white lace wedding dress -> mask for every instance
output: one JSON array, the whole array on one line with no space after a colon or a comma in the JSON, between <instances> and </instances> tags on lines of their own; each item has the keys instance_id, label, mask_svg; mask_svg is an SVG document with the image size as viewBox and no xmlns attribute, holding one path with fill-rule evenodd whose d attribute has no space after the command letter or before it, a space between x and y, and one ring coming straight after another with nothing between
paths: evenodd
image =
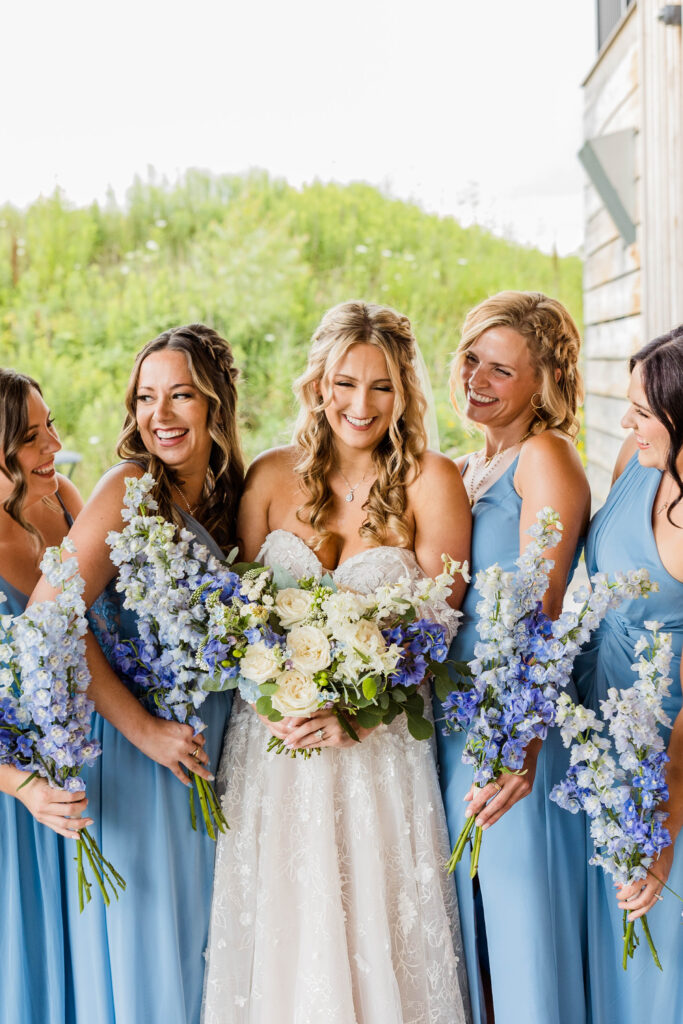
<instances>
[{"instance_id":1,"label":"white lace wedding dress","mask_svg":"<svg viewBox=\"0 0 683 1024\"><path fill-rule=\"evenodd\" d=\"M403 715L351 748L325 748L308 760L266 753L269 731L240 697L236 699L217 778L230 830L218 840L203 1011L203 1024L463 1024L470 1018L454 883L443 868L450 851L431 743L410 738ZM332 573L338 586L365 592L384 582L423 575L412 552L394 547L377 547L350 557ZM264 563L281 565L295 577L321 576L323 569L315 554L294 534L279 529L268 535L258 558ZM454 632L455 616L442 606L440 618Z\"/></svg>"}]
</instances>

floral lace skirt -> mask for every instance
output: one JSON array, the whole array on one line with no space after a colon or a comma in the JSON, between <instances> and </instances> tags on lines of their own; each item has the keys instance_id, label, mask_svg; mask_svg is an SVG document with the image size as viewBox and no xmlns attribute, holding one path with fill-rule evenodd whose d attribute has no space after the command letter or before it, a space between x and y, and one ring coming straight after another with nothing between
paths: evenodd
<instances>
[{"instance_id":1,"label":"floral lace skirt","mask_svg":"<svg viewBox=\"0 0 683 1024\"><path fill-rule=\"evenodd\" d=\"M411 739L403 718L377 729L359 745L339 750L328 748L307 760L266 753L269 733L251 709L236 698L218 778L230 831L219 837L202 1016L205 1024L459 1024L470 1019L454 884L443 868L450 851L431 745Z\"/></svg>"}]
</instances>

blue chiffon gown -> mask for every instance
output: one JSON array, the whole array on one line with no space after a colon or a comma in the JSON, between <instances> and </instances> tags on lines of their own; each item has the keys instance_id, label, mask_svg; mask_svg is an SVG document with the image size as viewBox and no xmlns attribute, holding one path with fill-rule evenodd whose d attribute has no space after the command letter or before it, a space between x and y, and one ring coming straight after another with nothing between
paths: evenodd
<instances>
[{"instance_id":1,"label":"blue chiffon gown","mask_svg":"<svg viewBox=\"0 0 683 1024\"><path fill-rule=\"evenodd\" d=\"M652 528L653 503L662 476L657 469L641 467L636 454L616 481L603 508L594 517L587 540L586 560L589 573L646 568L659 585L659 592L637 600L626 601L608 613L592 642L586 646L575 663L575 677L581 700L597 712L610 687L627 688L636 678L631 669L636 641L644 632L643 621L658 620L672 634L671 691L664 708L673 722L681 707L680 663L683 640L683 583L670 575L661 563ZM648 913L648 923L664 971L656 969L644 938L625 972L622 968L622 914L617 905L612 878L599 867L588 866L588 944L592 1018L595 1024L640 1024L650 1020L662 1024L679 1024L683 1016L683 927L680 902L670 893ZM683 853L680 837L668 885L683 896Z\"/></svg>"},{"instance_id":2,"label":"blue chiffon gown","mask_svg":"<svg viewBox=\"0 0 683 1024\"><path fill-rule=\"evenodd\" d=\"M64 871L71 871L71 865L64 866L65 841L49 828L38 823L18 799L2 792L0 799L0 1024L72 1024L64 935L62 896ZM19 615L25 610L29 597L0 577L0 589L8 600L0 606L0 614Z\"/></svg>"},{"instance_id":3,"label":"blue chiffon gown","mask_svg":"<svg viewBox=\"0 0 683 1024\"><path fill-rule=\"evenodd\" d=\"M89 814L96 822L91 829L104 855L126 879L127 889L106 911L98 892L93 891L93 900L79 916L75 879L67 877L68 926L73 958L74 991L77 1020L109 1024L199 1024L216 844L206 834L199 810L196 832L191 829L188 790L168 769L149 759L98 714L94 716L93 735L102 743L102 755L86 775ZM204 735L212 771L217 769L232 699L232 693L210 693L198 712L207 725ZM122 595L116 593L113 581L94 605L93 628L98 635L97 618L104 619L109 630L114 623L121 639L138 635L135 614L122 609ZM186 526L219 558L222 552L201 525L186 515Z\"/></svg>"},{"instance_id":4,"label":"blue chiffon gown","mask_svg":"<svg viewBox=\"0 0 683 1024\"><path fill-rule=\"evenodd\" d=\"M483 909L495 1024L584 1024L586 1017L584 982L585 962L585 826L581 817L567 814L548 799L549 791L563 776L569 761L557 730L550 730L539 755L533 789L483 835L479 865L481 900L475 915L473 884L469 876L469 846L455 872L461 922L475 1024L488 1020L480 990L481 916ZM519 551L520 498L512 485L518 460L474 503L471 576L497 562L505 571L513 570ZM443 734L437 723L437 742L441 785L451 841L453 845L465 820L465 795L472 784L472 767L461 762L465 733ZM472 583L466 594L460 628L450 650L450 660L469 661L479 637L476 627L479 596ZM435 718L444 717L440 705L435 702Z\"/></svg>"}]
</instances>

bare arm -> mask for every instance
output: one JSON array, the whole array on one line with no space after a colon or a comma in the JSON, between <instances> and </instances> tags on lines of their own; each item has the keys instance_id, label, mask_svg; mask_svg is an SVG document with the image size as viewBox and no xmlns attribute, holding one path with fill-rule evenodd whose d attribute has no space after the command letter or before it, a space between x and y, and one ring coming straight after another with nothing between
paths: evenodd
<instances>
[{"instance_id":1,"label":"bare arm","mask_svg":"<svg viewBox=\"0 0 683 1024\"><path fill-rule=\"evenodd\" d=\"M208 778L209 772L199 764L198 757L204 762L208 759L202 749L194 759L189 753L197 746L204 747L203 737L194 737L191 726L159 719L148 713L121 682L109 665L92 633L87 635L87 654L91 680L89 691L98 711L132 743L148 756L167 767L184 783L190 784L179 764ZM116 573L105 538L111 530L120 530L126 476L142 476L142 469L132 464L113 468L99 483L91 498L76 520L69 535L76 547L76 558L85 583L84 600L90 607ZM43 576L31 596L30 602L54 599L56 591Z\"/></svg>"},{"instance_id":2,"label":"bare arm","mask_svg":"<svg viewBox=\"0 0 683 1024\"><path fill-rule=\"evenodd\" d=\"M237 534L241 559L245 561L254 561L269 531L269 519L270 497L276 476L276 468L272 453L265 453L253 462L247 473L237 516Z\"/></svg>"},{"instance_id":3,"label":"bare arm","mask_svg":"<svg viewBox=\"0 0 683 1024\"><path fill-rule=\"evenodd\" d=\"M420 566L427 575L434 577L443 569L442 555L447 554L457 561L469 561L472 525L471 511L460 473L456 465L449 458L429 452L424 461L422 473L410 488L410 499L415 521L415 534L414 547L417 560ZM458 576L453 586L450 601L452 607L459 608L464 597L466 584L462 576Z\"/></svg>"},{"instance_id":4,"label":"bare arm","mask_svg":"<svg viewBox=\"0 0 683 1024\"><path fill-rule=\"evenodd\" d=\"M523 447L515 477L515 485L522 499L520 523L520 551L532 540L526 531L536 520L537 511L548 505L559 514L563 529L562 541L546 554L555 561L542 609L553 619L561 612L568 576L579 539L587 527L590 510L590 490L577 452L566 440L549 432L530 439ZM466 814L476 817L476 824L486 828L493 824L517 802L530 793L534 783L537 760L542 744L537 738L528 745L524 762L524 775L506 774L480 789L473 787L466 796L471 802Z\"/></svg>"},{"instance_id":5,"label":"bare arm","mask_svg":"<svg viewBox=\"0 0 683 1024\"><path fill-rule=\"evenodd\" d=\"M615 464L612 480L612 485L617 480L624 470L633 455L637 450L637 445L634 434L630 434L623 443Z\"/></svg>"}]
</instances>

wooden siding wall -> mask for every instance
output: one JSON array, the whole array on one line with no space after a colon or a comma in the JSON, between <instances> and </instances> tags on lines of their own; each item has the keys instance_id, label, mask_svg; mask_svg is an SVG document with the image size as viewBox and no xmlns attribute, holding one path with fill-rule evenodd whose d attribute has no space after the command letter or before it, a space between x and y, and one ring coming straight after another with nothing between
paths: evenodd
<instances>
[{"instance_id":1,"label":"wooden siding wall","mask_svg":"<svg viewBox=\"0 0 683 1024\"><path fill-rule=\"evenodd\" d=\"M584 85L584 136L587 140L625 129L636 129L636 242L627 247L591 182L586 182L584 205L586 222L584 252L584 368L586 383L585 414L588 472L596 508L602 503L609 489L614 462L625 433L619 425L625 408L624 397L628 384L627 357L641 345L643 334L641 302L641 266L640 169L642 165L642 140L640 110L640 67L637 20L634 7L622 21Z\"/></svg>"},{"instance_id":2,"label":"wooden siding wall","mask_svg":"<svg viewBox=\"0 0 683 1024\"><path fill-rule=\"evenodd\" d=\"M628 381L627 358L647 340L683 321L683 65L681 57L681 29L657 22L660 0L638 0L615 29L584 83L584 135L587 140L627 128L635 130L636 243L627 247L594 188L587 180L585 190L584 305L585 338L584 345L586 388L585 410L588 469L596 507L603 502L609 488L613 464L625 432L619 427Z\"/></svg>"}]
</instances>

